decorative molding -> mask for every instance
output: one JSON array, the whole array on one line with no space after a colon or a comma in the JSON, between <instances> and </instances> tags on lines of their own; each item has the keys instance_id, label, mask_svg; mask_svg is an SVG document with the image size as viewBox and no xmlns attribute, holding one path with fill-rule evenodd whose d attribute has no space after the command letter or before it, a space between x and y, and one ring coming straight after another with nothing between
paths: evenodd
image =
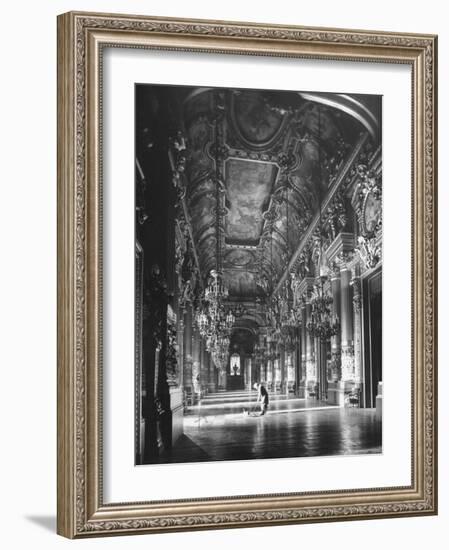
<instances>
[{"instance_id":1,"label":"decorative molding","mask_svg":"<svg viewBox=\"0 0 449 550\"><path fill-rule=\"evenodd\" d=\"M355 376L354 350L354 346L346 346L342 345L341 350L341 377L342 381L354 380Z\"/></svg>"},{"instance_id":2,"label":"decorative molding","mask_svg":"<svg viewBox=\"0 0 449 550\"><path fill-rule=\"evenodd\" d=\"M339 381L342 377L342 362L341 351L340 349L333 351L332 350L331 355L330 368L332 375L334 381Z\"/></svg>"},{"instance_id":3,"label":"decorative molding","mask_svg":"<svg viewBox=\"0 0 449 550\"><path fill-rule=\"evenodd\" d=\"M301 521L316 521L317 518L331 520L352 518L357 519L369 517L373 514L386 517L395 516L407 516L413 513L424 513L432 510L427 498L413 502L391 503L387 501L370 504L363 504L332 506L306 507L292 509L257 511L204 514L158 516L154 518L109 521L93 520L85 525L86 533L100 532L109 533L115 531L125 533L132 530L150 531L190 529L196 527L208 527L212 528L225 527L254 526L258 525L294 523Z\"/></svg>"},{"instance_id":4,"label":"decorative molding","mask_svg":"<svg viewBox=\"0 0 449 550\"><path fill-rule=\"evenodd\" d=\"M60 433L59 481L58 498L58 531L66 536L77 537L94 534L121 534L212 527L235 527L306 521L402 516L436 513L436 300L436 182L435 151L436 37L353 31L268 26L251 24L141 18L128 16L95 15L71 13L59 17L59 58L61 62L59 95L60 115L67 118L59 122L60 149L59 161L59 228L62 245L58 245L58 279L60 324L59 383L60 398L58 417L61 426L69 426L66 433ZM87 387L92 382L86 364L95 355L87 339L90 332L88 320L93 320L89 310L91 285L102 291L101 255L92 260L87 252L94 243L87 238L88 226L86 207L88 189L86 173L87 161L87 122L86 55L87 33L91 30L125 31L135 33L133 47L139 48L138 37L148 33L193 40L191 48L197 51L227 51L224 39L241 39L241 47L233 53L251 54L257 40L267 40L266 49L273 40L271 55L288 56L284 51L276 53L275 43L283 42L334 46L324 54L304 54L328 59L389 60L380 56L383 48L397 49L397 54L390 54L390 62L413 63L400 56L401 49L407 49L421 58L421 66L414 68L415 89L423 93L422 158L415 159L419 165L414 175L423 202L414 210L415 221L422 223L422 233L412 235L421 242L422 257L413 257L413 267L419 266L418 282L424 290L422 300L413 304L420 317L423 364L419 373L423 380L420 454L422 492L406 501L400 501L400 491L378 490L379 498L370 503L363 502L363 489L347 504L324 504L317 506L282 507L282 501L260 500L258 510L250 509L254 504L249 497L240 497L237 506L248 505L248 511L195 512L194 501L187 501L192 511L184 514L181 504L168 513L161 511L156 517L136 518L122 505L119 519L97 519L88 515L86 504L98 489L93 487L94 471L88 477L88 449L93 433L88 426L90 420L101 418L99 412L87 408L91 393L101 393L101 388ZM215 50L194 41L194 37L223 37ZM361 52L350 48L363 46L373 47L372 56L364 58ZM99 511L104 514L109 509L101 504L101 479L99 493ZM100 265L93 284L89 277L95 265ZM98 320L101 368L101 311ZM173 44L165 49L185 50L190 48ZM417 72L420 68L423 81L418 83ZM286 273L292 272L295 256ZM352 492L343 492L344 498L350 498ZM349 53L344 53L339 46L345 46ZM98 455L102 461L101 443ZM74 82L72 89L66 82Z\"/></svg>"},{"instance_id":5,"label":"decorative molding","mask_svg":"<svg viewBox=\"0 0 449 550\"><path fill-rule=\"evenodd\" d=\"M354 275L350 282L351 285L353 289L353 304L354 312L355 314L359 314L361 310L362 306L362 301L361 286L360 277Z\"/></svg>"},{"instance_id":6,"label":"decorative molding","mask_svg":"<svg viewBox=\"0 0 449 550\"><path fill-rule=\"evenodd\" d=\"M428 56L427 63L431 63L431 54L434 44L432 37L402 34L395 34L386 32L352 31L329 29L307 29L299 27L267 26L261 24L243 23L196 21L186 19L182 20L167 18L148 18L119 15L114 15L113 18L101 15L95 16L80 13L76 14L78 35L82 33L84 29L96 29L94 28L160 33L178 35L235 37L248 38L259 38L273 40L292 40L298 42L338 43L359 45L363 44L377 46L414 48L425 49ZM243 53L248 53L241 44Z\"/></svg>"},{"instance_id":7,"label":"decorative molding","mask_svg":"<svg viewBox=\"0 0 449 550\"><path fill-rule=\"evenodd\" d=\"M364 147L368 139L368 133L364 133L360 137L349 156L341 166L333 184L329 189L328 193L323 202L321 208L321 216L319 212L314 216L291 258L283 274L280 278L273 292L278 292L284 281L291 272L295 270L295 266L303 250L311 246L316 237L316 233L322 216L325 216L327 210L336 196L338 192L341 192L343 188L349 187L354 177L355 171L354 167L359 157L364 155Z\"/></svg>"},{"instance_id":8,"label":"decorative molding","mask_svg":"<svg viewBox=\"0 0 449 550\"><path fill-rule=\"evenodd\" d=\"M313 381L316 382L317 378L317 368L316 361L314 357L310 358L310 357L306 359L306 378L307 382Z\"/></svg>"},{"instance_id":9,"label":"decorative molding","mask_svg":"<svg viewBox=\"0 0 449 550\"><path fill-rule=\"evenodd\" d=\"M348 260L351 253L354 249L354 236L352 232L350 233L339 233L337 236L329 246L326 251L326 255L327 259L330 264L336 264L336 267L341 265L344 257Z\"/></svg>"},{"instance_id":10,"label":"decorative molding","mask_svg":"<svg viewBox=\"0 0 449 550\"><path fill-rule=\"evenodd\" d=\"M357 252L366 269L374 269L381 260L382 256L382 249L378 239L375 236L371 237L358 236L358 243L356 247Z\"/></svg>"},{"instance_id":11,"label":"decorative molding","mask_svg":"<svg viewBox=\"0 0 449 550\"><path fill-rule=\"evenodd\" d=\"M304 277L296 286L296 292L297 298L302 298L306 303L309 302L315 283L315 277Z\"/></svg>"},{"instance_id":12,"label":"decorative molding","mask_svg":"<svg viewBox=\"0 0 449 550\"><path fill-rule=\"evenodd\" d=\"M357 166L357 173L356 184L352 199L352 204L356 213L361 235L365 238L371 238L380 234L382 226L382 187L381 164L377 165L376 169L370 168L365 164L361 164ZM369 160L369 166L374 164L376 160L376 155ZM369 215L369 220L366 219Z\"/></svg>"},{"instance_id":13,"label":"decorative molding","mask_svg":"<svg viewBox=\"0 0 449 550\"><path fill-rule=\"evenodd\" d=\"M198 277L195 278L195 282L202 288L203 284L199 259L189 214L186 202L186 192L188 184L185 173L185 169L188 155L187 144L184 134L180 131L178 131L170 140L170 145L168 153L172 174L172 183L177 193L178 226L185 241L184 245L188 249L188 242L190 242L190 247L194 260L195 268L190 271L197 273ZM193 284L191 284L192 293L195 289ZM180 263L182 258L179 258Z\"/></svg>"},{"instance_id":14,"label":"decorative molding","mask_svg":"<svg viewBox=\"0 0 449 550\"><path fill-rule=\"evenodd\" d=\"M324 217L323 228L330 241L334 241L338 235L346 229L348 222L348 215L346 201L342 191L340 190L335 196L328 208Z\"/></svg>"}]
</instances>

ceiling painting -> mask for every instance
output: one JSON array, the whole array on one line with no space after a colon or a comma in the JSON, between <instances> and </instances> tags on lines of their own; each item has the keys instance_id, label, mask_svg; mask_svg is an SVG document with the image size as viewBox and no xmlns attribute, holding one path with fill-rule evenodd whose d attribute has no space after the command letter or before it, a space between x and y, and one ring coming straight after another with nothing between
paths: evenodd
<instances>
[{"instance_id":1,"label":"ceiling painting","mask_svg":"<svg viewBox=\"0 0 449 550\"><path fill-rule=\"evenodd\" d=\"M225 222L226 243L256 245L259 240L263 225L263 214L267 207L278 170L274 164L231 159L226 162L226 177L225 182L228 211Z\"/></svg>"},{"instance_id":2,"label":"ceiling painting","mask_svg":"<svg viewBox=\"0 0 449 550\"><path fill-rule=\"evenodd\" d=\"M186 136L187 159L185 168L188 179L186 203L203 278L217 265L217 234L224 279L233 300L258 300L274 288L317 212L321 200L361 131L366 130L370 122L361 121L361 113L370 111L362 96L354 106L357 110L352 117L348 110L348 99L339 94L307 94L273 91L193 88L179 92L183 113L183 131ZM217 205L221 223L216 223Z\"/></svg>"}]
</instances>

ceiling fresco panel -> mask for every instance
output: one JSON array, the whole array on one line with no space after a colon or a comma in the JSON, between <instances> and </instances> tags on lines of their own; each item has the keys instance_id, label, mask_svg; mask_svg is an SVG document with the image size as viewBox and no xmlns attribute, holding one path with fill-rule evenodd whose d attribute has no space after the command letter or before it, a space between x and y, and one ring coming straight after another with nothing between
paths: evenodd
<instances>
[{"instance_id":1,"label":"ceiling fresco panel","mask_svg":"<svg viewBox=\"0 0 449 550\"><path fill-rule=\"evenodd\" d=\"M227 268L223 275L225 284L227 285L231 297L243 296L250 297L254 297L258 292L256 284L255 274L252 272L240 269Z\"/></svg>"},{"instance_id":2,"label":"ceiling fresco panel","mask_svg":"<svg viewBox=\"0 0 449 550\"><path fill-rule=\"evenodd\" d=\"M262 147L266 146L276 137L280 130L284 119L282 115L271 108L267 99L263 93L251 91L238 91L232 95L233 103L233 113L234 125L240 137L248 145L255 147Z\"/></svg>"},{"instance_id":3,"label":"ceiling fresco panel","mask_svg":"<svg viewBox=\"0 0 449 550\"><path fill-rule=\"evenodd\" d=\"M274 164L236 159L229 159L225 166L225 174L228 212L226 218L226 242L234 244L258 244L263 225L263 214L269 202L271 192L279 170Z\"/></svg>"},{"instance_id":4,"label":"ceiling fresco panel","mask_svg":"<svg viewBox=\"0 0 449 550\"><path fill-rule=\"evenodd\" d=\"M225 266L234 267L245 267L252 264L255 260L254 252L244 249L239 248L235 248L226 252L224 260Z\"/></svg>"}]
</instances>

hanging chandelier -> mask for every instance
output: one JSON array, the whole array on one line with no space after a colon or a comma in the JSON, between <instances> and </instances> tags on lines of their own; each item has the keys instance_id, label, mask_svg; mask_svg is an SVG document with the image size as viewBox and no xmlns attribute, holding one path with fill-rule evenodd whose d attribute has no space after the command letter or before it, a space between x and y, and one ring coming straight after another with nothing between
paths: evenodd
<instances>
[{"instance_id":1,"label":"hanging chandelier","mask_svg":"<svg viewBox=\"0 0 449 550\"><path fill-rule=\"evenodd\" d=\"M222 301L228 298L229 292L227 288L222 281L219 272L216 270L211 270L209 283L206 288L204 296L205 300L212 304L218 304Z\"/></svg>"},{"instance_id":2,"label":"hanging chandelier","mask_svg":"<svg viewBox=\"0 0 449 550\"><path fill-rule=\"evenodd\" d=\"M215 163L216 175L215 179L216 187L216 222L215 226L216 234L216 268L210 271L208 283L203 293L202 302L203 306L198 311L196 315L196 322L200 335L204 338L207 351L211 353L212 359L217 368L223 372L226 368L229 355L230 335L236 317L230 308L226 308L224 304L228 298L229 292L223 280L221 260L221 216L220 177L217 157ZM218 137L218 101L217 103L217 115L215 119L215 150L217 153L219 148Z\"/></svg>"},{"instance_id":3,"label":"hanging chandelier","mask_svg":"<svg viewBox=\"0 0 449 550\"><path fill-rule=\"evenodd\" d=\"M205 341L207 351L211 353L215 365L222 371L226 368L227 361L229 354L230 334L235 321L235 316L230 308L226 309L224 302L228 295L228 290L220 279L220 276L217 270L212 270L210 276L210 280L204 292L203 301L203 307L197 312L196 319L196 323L201 336Z\"/></svg>"},{"instance_id":4,"label":"hanging chandelier","mask_svg":"<svg viewBox=\"0 0 449 550\"><path fill-rule=\"evenodd\" d=\"M203 307L197 312L196 319L196 323L201 336L205 338L208 350L211 351L218 345L223 345L223 337L228 336L235 322L235 316L231 309L226 309L223 302L225 297L229 293L222 283L218 282L218 274L214 269L211 275L212 280L205 290L203 300Z\"/></svg>"},{"instance_id":5,"label":"hanging chandelier","mask_svg":"<svg viewBox=\"0 0 449 550\"><path fill-rule=\"evenodd\" d=\"M332 309L333 298L329 293L325 291L324 285L327 280L327 273L328 269L325 254L323 253L321 197L322 172L321 167L321 145L320 141L321 129L320 109L318 115L318 140L319 184L320 186L318 191L319 201L319 258L317 267L318 271L318 277L314 285L310 302L311 308L310 319L306 327L311 336L318 338L322 341L327 341L333 336L337 335L340 329L340 322L337 316L333 314Z\"/></svg>"},{"instance_id":6,"label":"hanging chandelier","mask_svg":"<svg viewBox=\"0 0 449 550\"><path fill-rule=\"evenodd\" d=\"M203 299L204 307L198 311L196 318L197 325L201 335L204 337L209 337L211 332L217 336L222 332L230 331L235 321L235 317L233 313L230 309L226 312L223 302L228 296L228 290L221 281L218 271L212 270L210 274L210 278L209 283L205 289Z\"/></svg>"},{"instance_id":7,"label":"hanging chandelier","mask_svg":"<svg viewBox=\"0 0 449 550\"><path fill-rule=\"evenodd\" d=\"M333 336L337 335L340 329L340 322L337 316L332 313L332 307L333 299L331 295L324 291L324 284L327 278L326 276L320 276L318 281L314 286L310 303L311 307L310 320L307 325L307 330L312 336L320 339L325 342Z\"/></svg>"}]
</instances>

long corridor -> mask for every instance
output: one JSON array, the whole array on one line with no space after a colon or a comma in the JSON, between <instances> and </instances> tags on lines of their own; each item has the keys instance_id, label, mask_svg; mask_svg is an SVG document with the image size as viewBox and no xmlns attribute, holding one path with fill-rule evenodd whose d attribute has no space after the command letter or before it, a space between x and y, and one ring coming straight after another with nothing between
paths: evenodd
<instances>
[{"instance_id":1,"label":"long corridor","mask_svg":"<svg viewBox=\"0 0 449 550\"><path fill-rule=\"evenodd\" d=\"M293 91L138 84L136 88L136 195L135 252L136 389L135 448L136 464L379 453L382 445L381 415L383 401L382 330L382 98L378 95L347 95ZM256 382L272 394L267 415L243 414L254 406L255 394L250 390Z\"/></svg>"},{"instance_id":2,"label":"long corridor","mask_svg":"<svg viewBox=\"0 0 449 550\"><path fill-rule=\"evenodd\" d=\"M376 418L375 409L342 408L314 400L282 395L272 395L267 415L259 416L260 410L256 401L257 393L253 391L221 391L204 396L199 403L187 408L184 418L184 433L175 444L169 457L164 457L164 462L186 462L290 457L305 457L329 455L348 455L381 453L381 422Z\"/></svg>"}]
</instances>

